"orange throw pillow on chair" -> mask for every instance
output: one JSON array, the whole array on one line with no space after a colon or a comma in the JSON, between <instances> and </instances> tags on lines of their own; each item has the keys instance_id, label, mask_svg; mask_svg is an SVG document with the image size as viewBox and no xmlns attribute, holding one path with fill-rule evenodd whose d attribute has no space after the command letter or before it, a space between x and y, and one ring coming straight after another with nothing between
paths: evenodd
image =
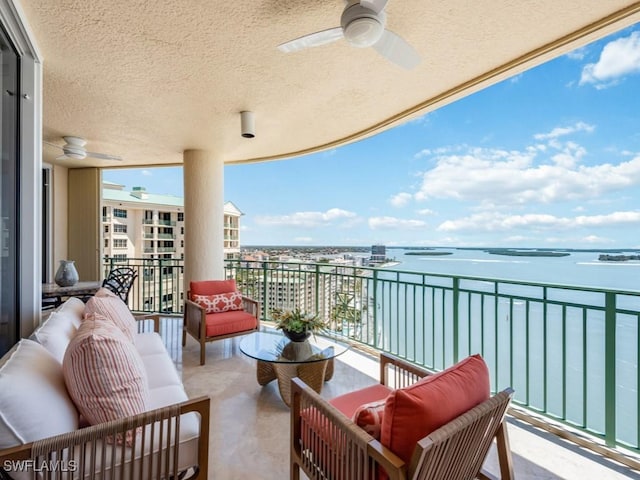
<instances>
[{"instance_id":1,"label":"orange throw pillow on chair","mask_svg":"<svg viewBox=\"0 0 640 480\"><path fill-rule=\"evenodd\" d=\"M441 372L426 377L411 386L393 391L387 398L382 423L380 441L408 464L418 441L455 418L488 399L490 395L490 380L488 368L480 355L473 355Z\"/></svg>"}]
</instances>

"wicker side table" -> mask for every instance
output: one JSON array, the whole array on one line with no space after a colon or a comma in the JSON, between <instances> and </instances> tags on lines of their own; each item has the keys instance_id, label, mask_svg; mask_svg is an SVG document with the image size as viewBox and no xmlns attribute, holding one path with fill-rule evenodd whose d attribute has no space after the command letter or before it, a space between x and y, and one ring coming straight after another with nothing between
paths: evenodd
<instances>
[{"instance_id":1,"label":"wicker side table","mask_svg":"<svg viewBox=\"0 0 640 480\"><path fill-rule=\"evenodd\" d=\"M302 342L292 342L279 333L264 331L248 335L240 342L240 349L244 354L257 360L256 377L258 384L264 386L276 379L281 397L286 405L290 406L291 400L291 378L298 377L320 394L324 382L332 378L334 371L334 358L347 350L350 346L326 337L316 336Z\"/></svg>"}]
</instances>

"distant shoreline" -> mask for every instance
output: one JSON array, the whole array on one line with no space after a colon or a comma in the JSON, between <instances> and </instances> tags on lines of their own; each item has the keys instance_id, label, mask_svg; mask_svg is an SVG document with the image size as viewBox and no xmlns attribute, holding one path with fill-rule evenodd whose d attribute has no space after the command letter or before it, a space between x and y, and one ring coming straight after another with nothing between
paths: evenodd
<instances>
[{"instance_id":1,"label":"distant shoreline","mask_svg":"<svg viewBox=\"0 0 640 480\"><path fill-rule=\"evenodd\" d=\"M452 255L452 252L436 251L408 251L410 252L405 252L404 255L423 256L435 256Z\"/></svg>"}]
</instances>

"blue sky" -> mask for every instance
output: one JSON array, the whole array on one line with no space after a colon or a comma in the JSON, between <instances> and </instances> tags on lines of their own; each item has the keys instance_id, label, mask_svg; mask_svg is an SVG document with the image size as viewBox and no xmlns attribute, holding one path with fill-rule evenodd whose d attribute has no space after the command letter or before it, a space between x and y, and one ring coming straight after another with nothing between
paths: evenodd
<instances>
[{"instance_id":1,"label":"blue sky","mask_svg":"<svg viewBox=\"0 0 640 480\"><path fill-rule=\"evenodd\" d=\"M342 245L481 246L604 248L640 248L640 25L636 25L375 137L329 151L288 160L225 167L225 197L243 210L241 240L242 245ZM105 170L103 179L131 186L145 186L149 192L183 196L181 168Z\"/></svg>"}]
</instances>

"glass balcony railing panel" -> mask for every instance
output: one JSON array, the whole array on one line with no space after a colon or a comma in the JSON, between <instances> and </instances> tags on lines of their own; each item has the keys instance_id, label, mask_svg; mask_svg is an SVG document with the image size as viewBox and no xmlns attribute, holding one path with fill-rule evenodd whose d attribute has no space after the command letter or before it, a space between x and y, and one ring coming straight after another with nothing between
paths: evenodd
<instances>
[{"instance_id":1,"label":"glass balcony railing panel","mask_svg":"<svg viewBox=\"0 0 640 480\"><path fill-rule=\"evenodd\" d=\"M177 225L176 224L176 221L162 219L158 219L157 222L158 225L173 226Z\"/></svg>"},{"instance_id":2,"label":"glass balcony railing panel","mask_svg":"<svg viewBox=\"0 0 640 480\"><path fill-rule=\"evenodd\" d=\"M144 220L143 218L143 224L148 225L153 225L157 223L154 219L149 219L145 218Z\"/></svg>"},{"instance_id":3,"label":"glass balcony railing panel","mask_svg":"<svg viewBox=\"0 0 640 480\"><path fill-rule=\"evenodd\" d=\"M102 222L111 222L111 218L113 218L109 215L105 216L102 216Z\"/></svg>"},{"instance_id":4,"label":"glass balcony railing panel","mask_svg":"<svg viewBox=\"0 0 640 480\"><path fill-rule=\"evenodd\" d=\"M611 446L624 447L640 454L638 421L640 408L638 365L640 346L640 292L611 290L474 277L407 272L376 268L293 262L225 260L226 278L234 278L242 293L261 302L264 320L269 320L272 308L298 308L321 315L336 334L376 349L394 354L434 370L440 370L471 354L480 353L488 364L494 392L510 386L516 390L515 403L581 430ZM181 312L184 293L182 261L177 259L129 260L139 262L138 295L133 297L131 308L142 311Z\"/></svg>"},{"instance_id":5,"label":"glass balcony railing panel","mask_svg":"<svg viewBox=\"0 0 640 480\"><path fill-rule=\"evenodd\" d=\"M161 233L157 234L157 236L158 239L175 239L176 237L176 235L172 233Z\"/></svg>"},{"instance_id":6,"label":"glass balcony railing panel","mask_svg":"<svg viewBox=\"0 0 640 480\"><path fill-rule=\"evenodd\" d=\"M144 233L143 236L144 239L154 239L156 238L155 234L151 233Z\"/></svg>"}]
</instances>

